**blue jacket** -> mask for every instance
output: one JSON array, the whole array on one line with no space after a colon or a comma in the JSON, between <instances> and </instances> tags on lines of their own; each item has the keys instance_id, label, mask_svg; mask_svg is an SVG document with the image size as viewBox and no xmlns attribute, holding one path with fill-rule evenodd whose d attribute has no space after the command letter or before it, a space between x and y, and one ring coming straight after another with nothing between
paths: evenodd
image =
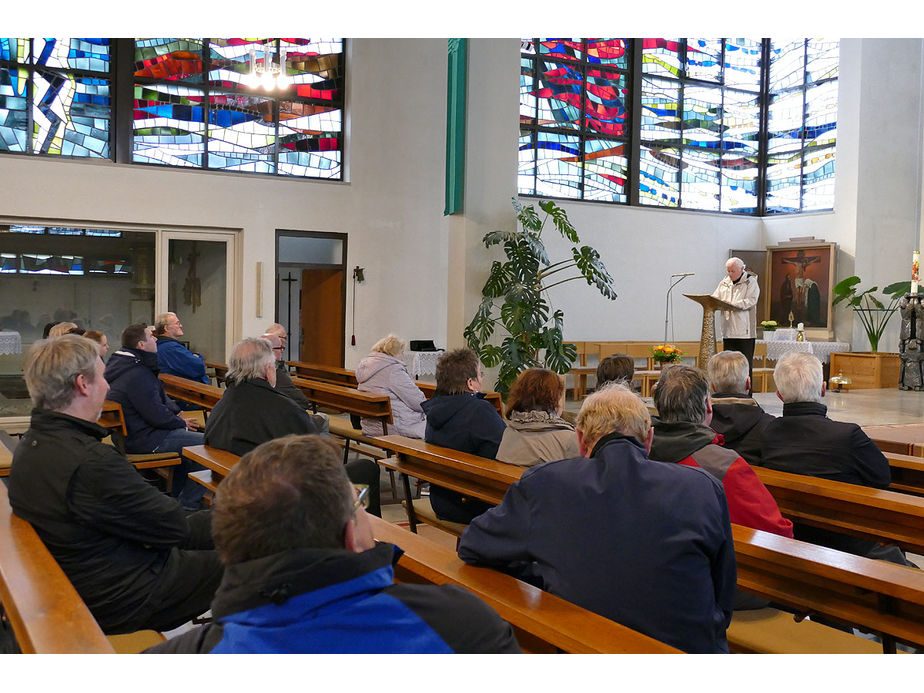
<instances>
[{"instance_id":1,"label":"blue jacket","mask_svg":"<svg viewBox=\"0 0 924 693\"><path fill-rule=\"evenodd\" d=\"M736 584L736 563L727 506L721 484L702 469L651 461L638 441L615 434L602 438L590 457L549 462L527 469L519 481L510 486L501 504L474 519L461 537L457 554L466 562L494 567L665 643L691 653L728 652L725 632L731 618Z\"/></svg>"},{"instance_id":2,"label":"blue jacket","mask_svg":"<svg viewBox=\"0 0 924 693\"><path fill-rule=\"evenodd\" d=\"M168 337L158 336L157 341L159 368L161 372L209 384L210 380L206 374L206 368L203 359L189 350L176 340Z\"/></svg>"},{"instance_id":3,"label":"blue jacket","mask_svg":"<svg viewBox=\"0 0 924 693\"><path fill-rule=\"evenodd\" d=\"M228 566L211 607L214 621L147 650L153 653L310 653L327 654L416 653L516 653L520 651L510 626L482 601L462 588L450 585L394 584L394 565L402 551L385 543L359 554L340 549L298 549Z\"/></svg>"},{"instance_id":4,"label":"blue jacket","mask_svg":"<svg viewBox=\"0 0 924 693\"><path fill-rule=\"evenodd\" d=\"M126 443L126 453L139 454L151 453L163 442L170 430L185 428L186 424L178 415L181 409L173 400L166 395L162 383L157 376L159 354L124 347L110 356L103 374L111 387L108 398L122 405L127 430Z\"/></svg>"},{"instance_id":5,"label":"blue jacket","mask_svg":"<svg viewBox=\"0 0 924 693\"><path fill-rule=\"evenodd\" d=\"M506 427L505 423L492 404L486 401L482 393L474 394L465 393L452 395L437 395L421 404L427 418L425 438L426 442L491 459L495 457Z\"/></svg>"}]
</instances>

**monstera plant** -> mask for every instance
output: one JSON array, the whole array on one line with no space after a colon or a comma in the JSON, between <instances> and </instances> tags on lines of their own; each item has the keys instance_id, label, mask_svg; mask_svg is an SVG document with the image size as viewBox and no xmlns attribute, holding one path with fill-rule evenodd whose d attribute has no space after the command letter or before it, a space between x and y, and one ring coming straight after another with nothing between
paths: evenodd
<instances>
[{"instance_id":1,"label":"monstera plant","mask_svg":"<svg viewBox=\"0 0 924 693\"><path fill-rule=\"evenodd\" d=\"M854 310L860 319L869 340L872 352L878 352L878 345L887 324L897 308L902 297L910 291L910 281L904 281L891 284L883 288L882 292L889 300L888 306L873 294L879 289L875 286L860 292L858 286L861 280L856 276L851 276L833 286L834 299L832 304L836 305L844 301Z\"/></svg>"},{"instance_id":2,"label":"monstera plant","mask_svg":"<svg viewBox=\"0 0 924 693\"><path fill-rule=\"evenodd\" d=\"M526 368L543 366L559 374L568 372L576 356L575 345L563 343L563 310L553 310L548 299L548 290L563 283L583 279L608 299L616 299L613 282L597 251L586 245L578 247L580 240L565 211L552 201L541 201L537 204L544 215L540 215L533 205L524 206L514 197L513 202L520 228L514 231L494 231L484 235L483 242L488 249L500 244L506 256L506 262L494 261L488 278L482 290L482 301L473 319L463 332L467 342L487 368L500 365L496 389L505 396L517 375ZM552 262L542 241L542 234L549 220L562 237L574 244L568 257ZM506 332L499 345L491 342L498 325Z\"/></svg>"}]
</instances>

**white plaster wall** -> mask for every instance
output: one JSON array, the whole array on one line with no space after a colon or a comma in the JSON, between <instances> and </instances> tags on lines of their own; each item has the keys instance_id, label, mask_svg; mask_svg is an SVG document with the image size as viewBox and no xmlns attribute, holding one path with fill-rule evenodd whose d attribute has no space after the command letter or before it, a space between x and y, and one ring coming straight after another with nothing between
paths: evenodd
<instances>
[{"instance_id":1,"label":"white plaster wall","mask_svg":"<svg viewBox=\"0 0 924 693\"><path fill-rule=\"evenodd\" d=\"M262 261L268 271L274 264L274 235L276 228L348 233L348 266L363 265L367 279L357 293L356 347L346 349L346 367L353 367L374 341L391 330L410 338L431 338L445 342L446 284L432 268L445 268L447 240L442 230L445 130L446 39L390 40L359 39L348 42L348 80L347 84L349 181L344 183L296 180L94 162L68 161L0 155L0 189L4 190L0 215L39 220L139 224L240 230L239 279L243 301L236 319L241 328L232 338L259 334L272 319L273 272L263 271L264 317L255 317L255 263ZM346 331L350 333L352 295L348 281Z\"/></svg>"}]
</instances>

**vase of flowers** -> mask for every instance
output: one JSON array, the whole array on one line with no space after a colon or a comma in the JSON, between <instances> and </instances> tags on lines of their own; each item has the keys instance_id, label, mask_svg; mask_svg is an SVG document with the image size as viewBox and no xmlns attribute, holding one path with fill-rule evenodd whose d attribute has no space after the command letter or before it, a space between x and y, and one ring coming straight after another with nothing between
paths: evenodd
<instances>
[{"instance_id":1,"label":"vase of flowers","mask_svg":"<svg viewBox=\"0 0 924 693\"><path fill-rule=\"evenodd\" d=\"M761 326L765 332L770 332L775 331L778 327L778 323L773 320L768 320L760 322Z\"/></svg>"},{"instance_id":2,"label":"vase of flowers","mask_svg":"<svg viewBox=\"0 0 924 693\"><path fill-rule=\"evenodd\" d=\"M661 344L650 349L651 356L656 369L660 368L665 364L667 364L679 362L684 353L672 344Z\"/></svg>"}]
</instances>

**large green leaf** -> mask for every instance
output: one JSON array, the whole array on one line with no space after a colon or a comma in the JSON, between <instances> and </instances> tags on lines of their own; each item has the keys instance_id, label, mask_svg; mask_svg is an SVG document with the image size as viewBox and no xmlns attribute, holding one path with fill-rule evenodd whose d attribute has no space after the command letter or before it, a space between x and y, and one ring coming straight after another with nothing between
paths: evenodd
<instances>
[{"instance_id":1,"label":"large green leaf","mask_svg":"<svg viewBox=\"0 0 924 693\"><path fill-rule=\"evenodd\" d=\"M486 366L492 368L496 366L501 362L504 355L503 349L496 345L485 344L478 352L481 362Z\"/></svg>"},{"instance_id":2,"label":"large green leaf","mask_svg":"<svg viewBox=\"0 0 924 693\"><path fill-rule=\"evenodd\" d=\"M613 287L613 279L606 269L597 251L589 246L583 246L579 249L573 247L572 252L575 263L589 285L594 284L603 296L611 300L615 300L617 295Z\"/></svg>"},{"instance_id":3,"label":"large green leaf","mask_svg":"<svg viewBox=\"0 0 924 693\"><path fill-rule=\"evenodd\" d=\"M899 281L901 282L896 282L884 287L882 290L883 293L894 298L900 298L909 293L911 289L911 281Z\"/></svg>"},{"instance_id":4,"label":"large green leaf","mask_svg":"<svg viewBox=\"0 0 924 693\"><path fill-rule=\"evenodd\" d=\"M860 283L861 280L856 276L850 276L839 282L832 289L834 295L838 297L834 302L836 303L855 293L855 286Z\"/></svg>"},{"instance_id":5,"label":"large green leaf","mask_svg":"<svg viewBox=\"0 0 924 693\"><path fill-rule=\"evenodd\" d=\"M492 337L495 327L495 320L490 317L494 306L493 299L489 297L484 297L473 319L470 323L464 330L463 334L470 348L476 351Z\"/></svg>"},{"instance_id":6,"label":"large green leaf","mask_svg":"<svg viewBox=\"0 0 924 693\"><path fill-rule=\"evenodd\" d=\"M494 298L500 297L504 295L515 276L509 264L497 261L493 261L489 276L482 290L483 296Z\"/></svg>"},{"instance_id":7,"label":"large green leaf","mask_svg":"<svg viewBox=\"0 0 924 693\"><path fill-rule=\"evenodd\" d=\"M574 243L579 243L580 240L564 209L560 208L554 201L548 200L539 203L541 209L552 217L553 223L562 236Z\"/></svg>"},{"instance_id":8,"label":"large green leaf","mask_svg":"<svg viewBox=\"0 0 924 693\"><path fill-rule=\"evenodd\" d=\"M536 236L541 234L543 223L532 205L523 207L514 197L514 205L517 212L517 218L519 223L530 233Z\"/></svg>"}]
</instances>

